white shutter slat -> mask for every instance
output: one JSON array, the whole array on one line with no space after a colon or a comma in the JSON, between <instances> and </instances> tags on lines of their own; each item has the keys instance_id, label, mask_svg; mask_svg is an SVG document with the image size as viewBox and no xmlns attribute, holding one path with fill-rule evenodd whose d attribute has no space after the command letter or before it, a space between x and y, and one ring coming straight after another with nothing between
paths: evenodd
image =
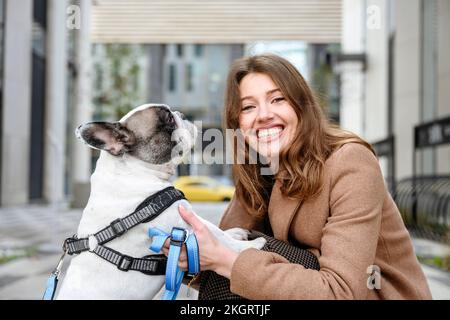
<instances>
[{"instance_id":1,"label":"white shutter slat","mask_svg":"<svg viewBox=\"0 0 450 320\"><path fill-rule=\"evenodd\" d=\"M239 43L263 40L302 40L310 42L340 42L341 32L341 0L282 0L278 1L258 0L163 0L156 1L148 0L98 0L94 2L92 13L91 34L93 42L102 43L114 42L123 43L185 43L189 42L206 43Z\"/></svg>"}]
</instances>

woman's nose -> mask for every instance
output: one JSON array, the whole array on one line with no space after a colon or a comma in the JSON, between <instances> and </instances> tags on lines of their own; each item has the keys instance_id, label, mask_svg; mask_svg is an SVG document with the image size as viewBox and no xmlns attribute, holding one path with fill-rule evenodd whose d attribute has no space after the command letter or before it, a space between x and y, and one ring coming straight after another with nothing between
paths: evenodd
<instances>
[{"instance_id":1,"label":"woman's nose","mask_svg":"<svg viewBox=\"0 0 450 320\"><path fill-rule=\"evenodd\" d=\"M265 121L273 119L274 115L269 106L265 104L261 104L258 111L258 119L256 119L260 122L265 122Z\"/></svg>"}]
</instances>

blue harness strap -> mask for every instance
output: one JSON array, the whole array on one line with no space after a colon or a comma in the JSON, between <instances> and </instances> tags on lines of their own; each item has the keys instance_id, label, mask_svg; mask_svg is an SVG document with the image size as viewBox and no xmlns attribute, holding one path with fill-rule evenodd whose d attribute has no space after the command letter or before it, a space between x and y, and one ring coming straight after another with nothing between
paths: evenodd
<instances>
[{"instance_id":1,"label":"blue harness strap","mask_svg":"<svg viewBox=\"0 0 450 320\"><path fill-rule=\"evenodd\" d=\"M178 266L178 262L183 244L186 244L188 263L188 274L195 274L200 272L199 250L197 240L194 234L187 234L186 230L184 229L174 227L170 234L167 233L157 228L149 228L149 236L153 238L153 241L149 249L155 252L160 252L166 240L170 237L170 245L166 269L165 290L162 300L175 300L182 283L184 272Z\"/></svg>"}]
</instances>

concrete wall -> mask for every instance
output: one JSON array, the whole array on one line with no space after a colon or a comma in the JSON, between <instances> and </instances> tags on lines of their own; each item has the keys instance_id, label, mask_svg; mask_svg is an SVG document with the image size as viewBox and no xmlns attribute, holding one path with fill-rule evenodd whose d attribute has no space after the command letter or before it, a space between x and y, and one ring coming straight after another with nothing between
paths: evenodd
<instances>
[{"instance_id":1,"label":"concrete wall","mask_svg":"<svg viewBox=\"0 0 450 320\"><path fill-rule=\"evenodd\" d=\"M7 0L5 4L5 37L4 41L3 108L2 138L1 199L1 204L6 206L27 203L29 190L30 132L31 103L31 51L32 29L32 1L24 0Z\"/></svg>"},{"instance_id":2,"label":"concrete wall","mask_svg":"<svg viewBox=\"0 0 450 320\"><path fill-rule=\"evenodd\" d=\"M388 0L372 0L367 1L366 12L367 21L366 26L366 42L367 66L365 85L365 107L363 116L364 126L363 136L370 142L375 142L387 138L388 132L388 66L388 40L389 36L388 19Z\"/></svg>"},{"instance_id":3,"label":"concrete wall","mask_svg":"<svg viewBox=\"0 0 450 320\"><path fill-rule=\"evenodd\" d=\"M92 119L92 81L91 77L92 73L90 33L91 7L91 0L79 0L80 12L80 30L73 30L76 39L75 48L75 57L77 69L77 74L75 88L75 104L72 123L68 138L72 147L71 162L72 166L71 170L73 185L71 207L84 207L88 200L90 192L91 158L90 157L91 151L85 144L75 138L74 131L80 124L88 122Z\"/></svg>"},{"instance_id":4,"label":"concrete wall","mask_svg":"<svg viewBox=\"0 0 450 320\"><path fill-rule=\"evenodd\" d=\"M437 71L438 91L438 117L442 118L450 116L450 33L450 1L446 0L438 0L438 33L437 37L438 45L438 66ZM437 174L450 174L450 146L443 146L437 149Z\"/></svg>"},{"instance_id":5,"label":"concrete wall","mask_svg":"<svg viewBox=\"0 0 450 320\"><path fill-rule=\"evenodd\" d=\"M52 204L61 204L65 202L64 181L65 181L66 141L67 109L67 51L66 53L67 39L66 14L67 4L67 0L47 0L47 9L46 68L46 101L44 143L45 147L44 178L43 194L45 199Z\"/></svg>"},{"instance_id":6,"label":"concrete wall","mask_svg":"<svg viewBox=\"0 0 450 320\"><path fill-rule=\"evenodd\" d=\"M421 4L421 0L396 0L396 26L394 77L394 133L396 137L396 174L397 180L412 175L413 130L414 126L418 124L420 120L420 104L421 98L420 94L421 38L420 14Z\"/></svg>"},{"instance_id":7,"label":"concrete wall","mask_svg":"<svg viewBox=\"0 0 450 320\"><path fill-rule=\"evenodd\" d=\"M445 0L435 0L435 6L423 0L396 0L396 26L394 100L395 114L394 125L396 138L397 162L397 180L412 175L413 129L418 124L449 116L450 112L450 40L449 36L450 24L450 2ZM417 152L416 158L417 162L416 169L417 174L450 174L450 146L441 146L434 149L426 149ZM424 19L431 19L425 26Z\"/></svg>"},{"instance_id":8,"label":"concrete wall","mask_svg":"<svg viewBox=\"0 0 450 320\"><path fill-rule=\"evenodd\" d=\"M341 79L341 94L340 123L342 128L349 130L359 135L364 135L364 99L364 75L361 62L345 62L340 65ZM364 2L359 0L343 0L342 7L342 52L346 54L364 53L365 9Z\"/></svg>"},{"instance_id":9,"label":"concrete wall","mask_svg":"<svg viewBox=\"0 0 450 320\"><path fill-rule=\"evenodd\" d=\"M396 158L395 163L397 180L411 176L413 172L413 159L414 127L425 122L450 116L450 2L446 0L396 0L392 3L388 0L343 0L342 47L343 54L356 53L365 53L367 58L367 69L363 72L357 62L347 62L340 65L342 85L341 90L341 126L360 135L371 143L386 138L389 133L389 121L391 120L396 143ZM441 146L434 150L430 149L417 152L416 159L416 174L448 174L450 170L450 146ZM394 29L393 86L393 118L389 119L389 37ZM386 175L386 164L381 161L383 171Z\"/></svg>"},{"instance_id":10,"label":"concrete wall","mask_svg":"<svg viewBox=\"0 0 450 320\"><path fill-rule=\"evenodd\" d=\"M388 13L389 7L388 0L370 0L366 1L352 0L343 0L343 13L342 50L344 54L365 53L367 62L365 71L361 62L341 62L341 99L340 122L342 127L355 133L372 143L385 139L388 135L388 75L389 67L388 54L389 24ZM384 158L381 162L383 173L387 175L387 163Z\"/></svg>"}]
</instances>

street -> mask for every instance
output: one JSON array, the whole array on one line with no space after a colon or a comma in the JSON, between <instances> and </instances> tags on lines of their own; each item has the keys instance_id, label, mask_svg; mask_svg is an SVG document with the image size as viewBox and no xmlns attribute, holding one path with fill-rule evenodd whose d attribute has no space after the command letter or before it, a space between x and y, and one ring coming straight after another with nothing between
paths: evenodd
<instances>
[{"instance_id":1,"label":"street","mask_svg":"<svg viewBox=\"0 0 450 320\"><path fill-rule=\"evenodd\" d=\"M0 299L4 300L19 299L41 300L47 278L55 266L61 253L61 243L67 237L75 233L81 214L81 210L69 210L59 213L54 209L37 205L15 208L0 208L1 221L0 228L0 257L7 255L25 255L25 257L15 259L9 262L0 264ZM427 277L434 299L450 299L450 274L429 266L421 265ZM221 215L227 206L227 202L211 203L198 203L192 204L196 213L215 224L219 222ZM413 239L416 252L425 252L447 250L447 247L427 240ZM191 289L189 294L187 288L183 286L180 290L178 299L196 299L197 291ZM70 256L64 263L63 274L69 264Z\"/></svg>"}]
</instances>

